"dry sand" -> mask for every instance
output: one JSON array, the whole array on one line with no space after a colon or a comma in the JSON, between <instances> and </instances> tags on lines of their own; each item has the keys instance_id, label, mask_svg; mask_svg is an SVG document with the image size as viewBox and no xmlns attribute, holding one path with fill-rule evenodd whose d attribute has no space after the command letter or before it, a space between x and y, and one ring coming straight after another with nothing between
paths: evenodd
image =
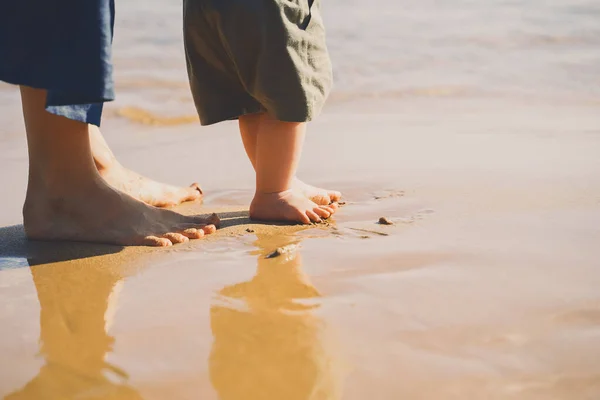
<instances>
[{"instance_id":1,"label":"dry sand","mask_svg":"<svg viewBox=\"0 0 600 400\"><path fill-rule=\"evenodd\" d=\"M245 211L251 197L252 175L233 124L202 129L196 125L152 127L113 117L102 128L123 163L155 178L181 184L199 180L207 193L205 203L181 206L182 213L218 212L225 216L225 228L213 237L165 250L72 244L26 244L19 223L26 174L25 143L20 134L5 143L0 172L0 183L4 188L0 219L0 231L0 394L8 399L234 399L245 400L316 399L378 400L397 399L599 399L600 393L600 110L597 105L505 103L499 100L423 99L385 103L347 103L332 107L311 128L300 176L311 182L344 191L347 203L329 225L300 228L248 224ZM282 245L290 251L272 259L264 257ZM376 223L384 215L395 223L389 227Z\"/></svg>"}]
</instances>

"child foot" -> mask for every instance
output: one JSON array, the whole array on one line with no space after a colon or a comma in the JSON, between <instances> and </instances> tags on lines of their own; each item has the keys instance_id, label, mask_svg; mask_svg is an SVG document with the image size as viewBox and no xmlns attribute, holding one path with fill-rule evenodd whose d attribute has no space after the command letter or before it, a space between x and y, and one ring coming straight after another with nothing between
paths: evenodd
<instances>
[{"instance_id":1,"label":"child foot","mask_svg":"<svg viewBox=\"0 0 600 400\"><path fill-rule=\"evenodd\" d=\"M196 200L202 197L202 191L196 182L189 187L178 187L154 181L126 168L116 162L108 168L99 168L99 172L106 182L114 188L150 205L158 207L167 207L174 206L183 202Z\"/></svg>"},{"instance_id":2,"label":"child foot","mask_svg":"<svg viewBox=\"0 0 600 400\"><path fill-rule=\"evenodd\" d=\"M99 178L87 188L77 187L58 193L50 193L37 187L35 193L28 192L24 209L24 227L28 238L37 240L79 241L121 245L167 246L200 238L215 231L220 219L214 214L209 217L187 216L150 206L114 189Z\"/></svg>"},{"instance_id":3,"label":"child foot","mask_svg":"<svg viewBox=\"0 0 600 400\"><path fill-rule=\"evenodd\" d=\"M319 222L330 217L337 209L337 205L319 205L306 197L302 192L292 189L283 192L273 193L256 193L254 198L251 203L249 212L251 220L286 222L290 222L306 224L313 222Z\"/></svg>"},{"instance_id":4,"label":"child foot","mask_svg":"<svg viewBox=\"0 0 600 400\"><path fill-rule=\"evenodd\" d=\"M340 192L336 191L318 188L314 186L305 183L297 178L295 178L293 185L294 185L294 189L302 193L306 197L311 200L315 203L319 205L329 205L335 202L339 202L342 196Z\"/></svg>"}]
</instances>

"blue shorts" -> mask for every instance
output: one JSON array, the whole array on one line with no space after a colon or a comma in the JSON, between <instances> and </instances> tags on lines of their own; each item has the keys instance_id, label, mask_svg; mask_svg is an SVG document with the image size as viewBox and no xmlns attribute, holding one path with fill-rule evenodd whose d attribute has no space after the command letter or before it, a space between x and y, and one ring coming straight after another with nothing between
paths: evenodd
<instances>
[{"instance_id":1,"label":"blue shorts","mask_svg":"<svg viewBox=\"0 0 600 400\"><path fill-rule=\"evenodd\" d=\"M114 86L112 76L111 50L115 13L114 0L0 0L0 80L13 84L48 90L46 108L49 112L75 120L100 126L103 102L114 100Z\"/></svg>"}]
</instances>

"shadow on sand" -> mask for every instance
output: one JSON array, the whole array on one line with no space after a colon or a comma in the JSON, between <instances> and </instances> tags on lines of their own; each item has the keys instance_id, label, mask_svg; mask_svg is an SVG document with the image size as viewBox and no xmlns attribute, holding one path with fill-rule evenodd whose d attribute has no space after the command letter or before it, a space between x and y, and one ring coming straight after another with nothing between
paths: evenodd
<instances>
[{"instance_id":1,"label":"shadow on sand","mask_svg":"<svg viewBox=\"0 0 600 400\"><path fill-rule=\"evenodd\" d=\"M0 228L0 270L10 268L24 267L59 262L75 260L117 253L123 250L123 246L84 243L80 242L53 242L33 241L27 240L22 224Z\"/></svg>"}]
</instances>

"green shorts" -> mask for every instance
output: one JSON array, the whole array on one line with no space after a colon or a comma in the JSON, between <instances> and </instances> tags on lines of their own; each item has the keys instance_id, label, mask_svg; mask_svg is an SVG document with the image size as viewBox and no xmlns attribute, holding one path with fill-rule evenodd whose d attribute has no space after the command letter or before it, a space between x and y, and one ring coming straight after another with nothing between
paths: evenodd
<instances>
[{"instance_id":1,"label":"green shorts","mask_svg":"<svg viewBox=\"0 0 600 400\"><path fill-rule=\"evenodd\" d=\"M242 115L261 112L267 112L281 121L294 122L308 122L319 114L329 93L332 83L332 68L326 45L324 25L320 13L320 0L184 0L184 39L189 80L194 100L202 125L207 125L237 118Z\"/></svg>"}]
</instances>

